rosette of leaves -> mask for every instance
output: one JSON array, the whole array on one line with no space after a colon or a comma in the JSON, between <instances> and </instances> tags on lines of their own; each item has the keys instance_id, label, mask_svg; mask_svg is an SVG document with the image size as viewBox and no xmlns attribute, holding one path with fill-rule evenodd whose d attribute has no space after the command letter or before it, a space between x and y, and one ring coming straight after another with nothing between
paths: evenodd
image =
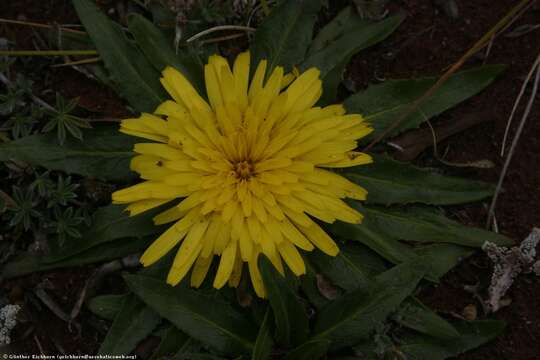
<instances>
[{"instance_id":1,"label":"rosette of leaves","mask_svg":"<svg viewBox=\"0 0 540 360\"><path fill-rule=\"evenodd\" d=\"M113 322L99 352L105 354L124 354L132 352L140 341L151 335L161 338L151 358L204 359L376 359L381 358L446 359L488 342L502 332L504 324L497 321L449 321L423 305L414 295L419 286L436 281L487 240L502 245L511 243L502 235L462 225L446 216L440 206L474 202L493 195L493 185L444 175L434 171L395 161L385 155L374 155L373 165L345 169L341 174L365 187L370 193L365 205L350 202L366 216L361 225L335 223L325 229L340 243L340 253L335 259L318 253L303 254L309 271L302 278L278 275L266 258L260 258L259 265L269 300L257 299L246 282L238 290L224 289L217 291L206 283L197 291L182 283L174 288L162 281L172 259L168 256L149 269L137 270L124 276L129 292L123 295L102 295L88 301L89 310ZM321 0L279 2L257 28L249 46L255 63L262 58L268 59L269 72L275 66L304 69L314 66L320 69L324 85L323 105L334 102L345 67L354 54L383 40L398 28L405 16L397 14L375 21L362 19L352 8L346 8L312 37ZM89 0L74 0L75 7L104 64L111 84L134 110L149 113L166 98L159 82L159 72L169 65L177 68L202 90L201 64L207 61L191 51L173 51L173 39L164 35L157 24L139 14L130 15L128 25L133 41ZM86 132L83 142L67 138L62 148L51 134L33 135L0 145L0 158L22 160L56 170L126 184L136 177L128 169L135 139L118 133L116 128L103 126ZM163 228L154 226L151 219L160 209L129 218L121 206L111 205L97 210L93 215L93 226L58 250L42 257L22 256L3 268L2 277L13 277L36 271L106 261L143 251ZM363 114L376 130L367 141L380 134L437 81L428 77L411 80L388 80L351 95L343 102L349 111ZM502 66L482 66L457 73L424 102L422 108L410 114L390 136L418 127L422 123L483 90L502 72Z\"/></svg>"}]
</instances>

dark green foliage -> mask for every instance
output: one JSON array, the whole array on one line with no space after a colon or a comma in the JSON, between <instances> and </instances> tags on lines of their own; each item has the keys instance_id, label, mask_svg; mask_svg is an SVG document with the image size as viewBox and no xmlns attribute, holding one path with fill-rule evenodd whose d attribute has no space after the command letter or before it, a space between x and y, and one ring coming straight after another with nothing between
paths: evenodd
<instances>
[{"instance_id":1,"label":"dark green foliage","mask_svg":"<svg viewBox=\"0 0 540 360\"><path fill-rule=\"evenodd\" d=\"M39 201L33 192L31 191L24 192L20 187L13 186L12 191L12 197L16 205L11 209L12 215L11 221L9 222L10 226L22 226L25 230L29 230L33 224L35 220L39 219L42 216L40 212L36 210Z\"/></svg>"},{"instance_id":2,"label":"dark green foliage","mask_svg":"<svg viewBox=\"0 0 540 360\"><path fill-rule=\"evenodd\" d=\"M259 260L259 265L269 301L275 321L276 330L275 335L276 340L281 344L286 345L297 345L306 340L309 332L308 320L306 312L300 300L295 293L287 284L285 278L278 273L268 258L262 256Z\"/></svg>"},{"instance_id":3,"label":"dark green foliage","mask_svg":"<svg viewBox=\"0 0 540 360\"><path fill-rule=\"evenodd\" d=\"M143 112L152 112L160 103L166 99L164 91L159 82L159 73L150 64L138 49L127 39L120 26L101 13L96 5L91 0L74 0L73 3L80 19L95 45L116 87L121 94L135 110Z\"/></svg>"},{"instance_id":4,"label":"dark green foliage","mask_svg":"<svg viewBox=\"0 0 540 360\"><path fill-rule=\"evenodd\" d=\"M346 359L343 355L355 353L366 359L395 358L437 360L455 356L491 340L502 331L502 323L489 321L450 323L413 297L424 278L434 282L488 240L504 246L511 242L504 236L460 224L430 205L451 205L481 200L493 194L492 185L451 177L375 154L375 164L338 170L340 174L368 189L368 204L349 203L366 217L361 225L336 222L326 227L342 250L333 258L318 251L303 254L308 274L298 278L280 275L266 257L260 255L259 267L269 301L254 298L250 288L213 290L206 281L199 290L189 288L187 279L174 288L163 281L174 257L174 251L150 267L123 275L129 292L122 295L100 295L86 304L95 315L113 321L99 352L103 354L129 354L139 342L152 334L160 339L151 359L283 359L287 360ZM137 177L129 168L133 145L140 139L119 134L116 127L100 127L81 133L88 123L72 114L77 100L67 102L57 94L56 111L47 113L48 119L42 130L57 134L35 134L42 110L27 106L31 101L31 83L20 77L0 98L0 113L10 117L4 124L15 140L0 144L0 160L46 167L30 179L22 177L11 193L15 206L1 196L0 214L13 229L45 231L54 235L51 252L41 257L29 252L18 256L2 268L1 279L47 270L103 262L141 253L168 226L156 227L151 219L171 204L129 218L123 206L111 205L94 209L90 228L83 224L90 207L82 197L77 175L128 184ZM202 23L175 24L176 43L158 19L177 20L178 15L153 3L154 24L138 13L128 16L128 33L99 10L92 0L74 0L74 5L105 66L99 78L117 90L137 112L151 112L167 97L159 82L160 72L169 65L183 72L204 96L202 68L208 53L217 50L199 44L185 46L185 38L206 28L207 23L231 19L225 2L202 2L187 11ZM284 66L286 71L317 66L321 71L324 82L323 104L334 102L343 72L352 55L389 37L405 18L399 14L376 21L362 19L351 6L346 8L311 40L322 0L292 0L278 1L257 28L251 42L252 64L268 59L268 73L277 66ZM417 80L386 81L348 98L345 104L349 112L363 114L376 130L367 140L378 135L436 82L435 77ZM503 69L499 66L486 66L457 73L390 135L413 128L484 89Z\"/></svg>"},{"instance_id":5,"label":"dark green foliage","mask_svg":"<svg viewBox=\"0 0 540 360\"><path fill-rule=\"evenodd\" d=\"M81 128L91 128L90 124L84 120L71 114L77 105L78 99L73 99L68 102L58 93L56 95L56 104L55 111L49 110L47 112L50 118L43 128L42 132L50 132L56 129L59 144L63 145L65 141L67 132L76 139L82 140L83 136Z\"/></svg>"},{"instance_id":6,"label":"dark green foliage","mask_svg":"<svg viewBox=\"0 0 540 360\"><path fill-rule=\"evenodd\" d=\"M256 330L254 326L243 313L238 311L230 305L183 286L173 287L167 284L161 279L154 279L149 277L137 275L127 275L125 279L130 289L144 302L158 313L190 336L206 344L214 350L221 354L238 355L252 350L255 342Z\"/></svg>"},{"instance_id":7,"label":"dark green foliage","mask_svg":"<svg viewBox=\"0 0 540 360\"><path fill-rule=\"evenodd\" d=\"M321 6L320 0L296 0L294 1L284 1L279 5L273 9L271 13L258 27L251 45L252 61L253 64L258 64L260 60L264 59L268 60L267 71L269 75L276 66L283 66L286 72L291 71L294 65L298 65L304 60L306 52L311 41L313 29L317 14Z\"/></svg>"},{"instance_id":8,"label":"dark green foliage","mask_svg":"<svg viewBox=\"0 0 540 360\"><path fill-rule=\"evenodd\" d=\"M60 146L56 137L51 134L36 134L6 143L0 143L0 161L17 160L44 167L50 170L59 170L71 174L76 174L89 177L114 181L126 181L134 178L135 174L129 169L129 162L133 155L132 151L133 145L137 142L137 138L124 135L118 132L116 128L103 128L90 130L83 141L67 138L64 144Z\"/></svg>"},{"instance_id":9,"label":"dark green foliage","mask_svg":"<svg viewBox=\"0 0 540 360\"><path fill-rule=\"evenodd\" d=\"M132 294L123 299L121 307L116 315L113 323L99 350L98 354L105 355L121 355L129 353L133 350L139 341L147 337L161 321L161 317L143 303L135 296Z\"/></svg>"},{"instance_id":10,"label":"dark green foliage","mask_svg":"<svg viewBox=\"0 0 540 360\"><path fill-rule=\"evenodd\" d=\"M421 169L406 163L398 162L385 155L372 154L374 162L368 165L342 169L341 174L356 183L368 190L368 203L389 205L393 204L422 203L434 205L447 205L471 202L480 200L492 195L494 189L493 185L481 182L446 176L439 174L432 169Z\"/></svg>"},{"instance_id":11,"label":"dark green foliage","mask_svg":"<svg viewBox=\"0 0 540 360\"><path fill-rule=\"evenodd\" d=\"M363 141L368 141L381 134L388 127L418 99L426 93L437 81L436 77L409 80L388 80L383 83L370 86L364 91L359 92L346 99L344 104L348 112L362 114L376 130ZM488 65L480 67L462 71L455 74L446 82L418 108L410 115L395 129L386 136L392 136L409 129L416 128L422 123L478 93L492 83L497 76L503 71L504 66L498 65Z\"/></svg>"}]
</instances>

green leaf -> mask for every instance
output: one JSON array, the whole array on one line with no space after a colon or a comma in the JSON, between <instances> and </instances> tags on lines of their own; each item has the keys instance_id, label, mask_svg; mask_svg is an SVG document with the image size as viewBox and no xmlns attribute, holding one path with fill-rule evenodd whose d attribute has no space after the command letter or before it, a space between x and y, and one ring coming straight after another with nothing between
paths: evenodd
<instances>
[{"instance_id":1,"label":"green leaf","mask_svg":"<svg viewBox=\"0 0 540 360\"><path fill-rule=\"evenodd\" d=\"M418 256L422 256L426 258L430 265L430 269L426 278L431 281L438 282L440 278L453 268L457 264L474 253L474 249L471 248L453 244L439 243L441 244L434 244L416 247L415 246L414 251Z\"/></svg>"},{"instance_id":2,"label":"green leaf","mask_svg":"<svg viewBox=\"0 0 540 360\"><path fill-rule=\"evenodd\" d=\"M335 257L331 257L319 251L314 251L307 254L308 258L319 270L323 274L330 279L332 283L348 291L364 288L370 284L370 280L373 275L383 272L386 268L381 258L372 252L368 248L361 246L354 246L351 244L341 245L339 254Z\"/></svg>"},{"instance_id":3,"label":"green leaf","mask_svg":"<svg viewBox=\"0 0 540 360\"><path fill-rule=\"evenodd\" d=\"M163 232L167 226L158 226L154 225L152 218L157 214L164 210L168 205L164 205L135 216L129 216L124 210L126 206L120 205L110 205L99 209L93 214L92 221L93 225L84 232L82 237L78 239L73 239L63 247L61 247L47 257L46 262L56 262L71 257L95 246L121 238L131 237L135 237L139 238Z\"/></svg>"},{"instance_id":4,"label":"green leaf","mask_svg":"<svg viewBox=\"0 0 540 360\"><path fill-rule=\"evenodd\" d=\"M257 65L262 59L268 59L267 72L268 75L277 66L283 66L286 72L292 70L293 66L300 64L304 59L307 50L312 38L313 29L321 4L320 0L297 0L293 1L284 1L279 5L272 9L272 11L258 27L251 44L252 64Z\"/></svg>"},{"instance_id":5,"label":"green leaf","mask_svg":"<svg viewBox=\"0 0 540 360\"><path fill-rule=\"evenodd\" d=\"M273 340L270 332L271 316L271 310L269 306L268 306L262 323L259 330L251 358L253 360L265 360L270 359L273 344Z\"/></svg>"},{"instance_id":6,"label":"green leaf","mask_svg":"<svg viewBox=\"0 0 540 360\"><path fill-rule=\"evenodd\" d=\"M327 24L318 32L310 46L307 54L308 57L332 44L345 34L350 32L357 28L364 26L370 23L370 21L362 18L352 6L347 6L341 11Z\"/></svg>"},{"instance_id":7,"label":"green leaf","mask_svg":"<svg viewBox=\"0 0 540 360\"><path fill-rule=\"evenodd\" d=\"M375 327L386 319L391 313L395 311L404 299L412 293L424 275L426 270L423 259L419 258L418 260L401 264L381 274L375 278L376 282L367 289L362 289L349 293L338 299L331 302L319 312L314 328L315 339L332 339L331 349L335 349L354 344L368 337Z\"/></svg>"},{"instance_id":8,"label":"green leaf","mask_svg":"<svg viewBox=\"0 0 540 360\"><path fill-rule=\"evenodd\" d=\"M132 107L141 112L152 112L166 97L159 81L159 74L148 62L138 49L129 42L120 27L99 11L98 7L90 0L74 0L73 4L83 25L90 36L113 80L117 85L121 95L129 102Z\"/></svg>"},{"instance_id":9,"label":"green leaf","mask_svg":"<svg viewBox=\"0 0 540 360\"><path fill-rule=\"evenodd\" d=\"M188 335L210 347L220 354L235 356L252 350L254 345L256 331L252 323L247 320L244 316L228 304L221 302L215 298L204 295L200 292L180 286L172 287L163 281L139 275L125 275L125 279L130 289L145 303Z\"/></svg>"},{"instance_id":10,"label":"green leaf","mask_svg":"<svg viewBox=\"0 0 540 360\"><path fill-rule=\"evenodd\" d=\"M129 165L133 155L132 148L138 139L120 133L110 128L90 130L86 132L84 142L71 138L67 138L63 146L59 145L55 134L37 134L0 144L0 161L6 161L13 159L44 167L50 170L57 170L72 174L77 174L86 177L122 182L134 179L137 175L131 171Z\"/></svg>"},{"instance_id":11,"label":"green leaf","mask_svg":"<svg viewBox=\"0 0 540 360\"><path fill-rule=\"evenodd\" d=\"M457 330L448 322L442 318L415 298L413 297L408 297L402 304L395 317L396 321L403 326L413 329L421 333L438 338L444 339L455 338L460 336Z\"/></svg>"},{"instance_id":12,"label":"green leaf","mask_svg":"<svg viewBox=\"0 0 540 360\"><path fill-rule=\"evenodd\" d=\"M466 226L451 220L444 216L434 209L426 207L413 207L399 208L395 207L387 208L379 206L360 206L356 201L351 205L365 215L363 223L359 227L366 227L378 233L402 240L433 243L436 242L457 244L472 247L480 247L487 241L489 241L504 246L512 244L511 240L504 236L496 233L477 228Z\"/></svg>"},{"instance_id":13,"label":"green leaf","mask_svg":"<svg viewBox=\"0 0 540 360\"><path fill-rule=\"evenodd\" d=\"M74 267L116 259L139 252L147 247L152 241L147 238L125 238L96 246L75 255L56 262L50 262L52 259L46 256L41 257L33 253L24 253L14 259L3 267L0 276L1 279L7 279L24 275L35 272L68 267Z\"/></svg>"},{"instance_id":14,"label":"green leaf","mask_svg":"<svg viewBox=\"0 0 540 360\"><path fill-rule=\"evenodd\" d=\"M392 263L397 264L415 259L416 255L409 246L400 242L395 238L385 233L380 232L378 228L374 227L369 221L369 219L364 218L363 223L358 225L340 222L336 222L325 226L331 233L346 240L351 240L359 242L376 252L384 258Z\"/></svg>"},{"instance_id":15,"label":"green leaf","mask_svg":"<svg viewBox=\"0 0 540 360\"><path fill-rule=\"evenodd\" d=\"M261 256L259 262L259 266L261 270L261 274L266 290L270 305L273 311L275 321L276 329L275 337L277 342L284 345L295 345L300 344L306 340L309 332L309 326L307 314L305 309L295 293L288 285L284 277L280 275L269 260L265 256Z\"/></svg>"},{"instance_id":16,"label":"green leaf","mask_svg":"<svg viewBox=\"0 0 540 360\"><path fill-rule=\"evenodd\" d=\"M174 355L182 351L190 342L189 337L174 326L169 326L165 328L162 334L160 343L150 359L151 360L157 360L165 358L168 359L172 359Z\"/></svg>"},{"instance_id":17,"label":"green leaf","mask_svg":"<svg viewBox=\"0 0 540 360\"><path fill-rule=\"evenodd\" d=\"M323 80L323 99L326 104L335 101L338 86L342 79L343 73L352 56L358 52L383 40L393 33L405 18L405 16L400 14L385 19L377 22L361 21L358 15L352 16L345 20L345 24L341 25L343 33L338 37L330 40L335 34L336 29L340 27L338 24L328 24L333 27L330 31L318 35L327 38L323 40L319 39L316 46L320 46L322 42L326 43L326 46L311 54L301 65L301 71L313 67L317 67L321 72L321 77ZM344 21L341 17L338 22ZM346 24L348 20L352 24Z\"/></svg>"},{"instance_id":18,"label":"green leaf","mask_svg":"<svg viewBox=\"0 0 540 360\"><path fill-rule=\"evenodd\" d=\"M365 188L368 192L367 201L374 204L402 204L418 202L427 204L446 205L466 203L480 200L492 195L494 191L494 186L486 183L441 175L429 169L423 169L415 167L409 164L396 161L387 156L371 154L375 161L371 164L344 169L341 175Z\"/></svg>"},{"instance_id":19,"label":"green leaf","mask_svg":"<svg viewBox=\"0 0 540 360\"><path fill-rule=\"evenodd\" d=\"M375 131L365 138L366 142L378 136L408 109L414 102L425 94L437 81L437 77L409 80L390 80L380 84L370 86L367 90L359 92L349 97L344 104L348 112L362 114L370 124L374 127ZM478 93L489 85L503 70L505 66L497 65L487 65L457 73L453 75L431 96L393 131L386 136L392 136L412 128L416 128L423 122L439 114Z\"/></svg>"},{"instance_id":20,"label":"green leaf","mask_svg":"<svg viewBox=\"0 0 540 360\"><path fill-rule=\"evenodd\" d=\"M123 305L124 301L128 296L126 293L121 295L102 295L94 297L90 299L87 305L91 312L98 316L107 320L113 320L119 312Z\"/></svg>"},{"instance_id":21,"label":"green leaf","mask_svg":"<svg viewBox=\"0 0 540 360\"><path fill-rule=\"evenodd\" d=\"M328 303L328 299L323 296L320 291L318 287L316 273L315 271L308 261L305 260L306 266L306 274L300 278L300 286L303 293L310 303L318 309L322 308Z\"/></svg>"},{"instance_id":22,"label":"green leaf","mask_svg":"<svg viewBox=\"0 0 540 360\"><path fill-rule=\"evenodd\" d=\"M163 33L151 22L139 14L130 14L128 17L128 26L130 31L133 35L137 44L152 65L160 72L167 66L172 66L182 73L201 94L205 94L205 89L203 75L203 69L197 61L193 58L189 52L187 53L182 52L177 55Z\"/></svg>"},{"instance_id":23,"label":"green leaf","mask_svg":"<svg viewBox=\"0 0 540 360\"><path fill-rule=\"evenodd\" d=\"M399 347L400 352L405 355L407 359L422 360L442 360L455 357L465 352L475 348L492 340L502 333L505 327L504 322L491 320L460 322L454 325L460 335L458 338L450 340L442 340L422 335L415 334L402 338Z\"/></svg>"},{"instance_id":24,"label":"green leaf","mask_svg":"<svg viewBox=\"0 0 540 360\"><path fill-rule=\"evenodd\" d=\"M328 350L330 344L330 340L321 339L317 340L312 340L308 341L294 349L285 356L282 360L316 360L320 359L325 355Z\"/></svg>"},{"instance_id":25,"label":"green leaf","mask_svg":"<svg viewBox=\"0 0 540 360\"><path fill-rule=\"evenodd\" d=\"M152 333L161 320L160 316L133 295L130 295L125 298L121 308L99 349L98 354L105 355L123 355L131 353L138 343Z\"/></svg>"}]
</instances>

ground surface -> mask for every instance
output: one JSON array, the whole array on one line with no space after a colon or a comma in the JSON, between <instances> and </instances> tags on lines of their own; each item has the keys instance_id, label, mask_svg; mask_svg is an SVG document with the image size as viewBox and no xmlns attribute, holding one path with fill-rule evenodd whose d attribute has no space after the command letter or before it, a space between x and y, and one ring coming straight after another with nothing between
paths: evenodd
<instances>
[{"instance_id":1,"label":"ground surface","mask_svg":"<svg viewBox=\"0 0 540 360\"><path fill-rule=\"evenodd\" d=\"M349 83L359 90L382 79L410 77L441 74L508 11L515 2L508 0L489 0L457 1L459 13L455 20L440 11L427 0L403 0L390 7L392 11L401 9L410 14L399 31L381 45L367 50L353 59L346 75ZM496 183L503 163L499 153L508 116L520 87L540 48L540 29L515 37L504 36L521 26L540 23L540 5L536 4L503 34L494 40L488 55L480 54L467 63L466 67L487 63L508 65L507 70L494 84L481 94L436 118L434 124L451 122L467 116L482 116L489 120L451 137L439 144L439 151L448 162L463 163L486 159L493 161L497 165L490 169L470 169L447 167L434 160L429 149L416 160L421 164L445 167L447 172ZM508 173L496 210L496 215L499 231L519 242L536 226L540 226L540 212L538 208L540 197L540 101L536 101ZM506 359L511 360L532 360L540 358L540 280L530 275L520 277L507 296L512 303L491 316L508 322L506 333L491 343L459 358L470 360ZM459 266L444 278L440 285L425 289L421 297L428 305L449 317L462 315L465 307L471 303L478 308L478 319L485 316L472 294L464 290L464 285L484 284L489 281L491 266L485 255L479 253ZM96 351L101 337L99 324L83 327L79 335L76 330L69 331L67 324L45 309L31 315L36 330L15 344L37 353L39 347L54 352L60 348L67 353L92 353ZM99 117L118 117L124 113L123 102L110 91L70 68L47 69L47 76L52 80L47 86L69 97L80 97L80 104ZM13 302L21 301L24 291L47 278L59 304L70 309L91 269L80 269L38 274L1 285ZM69 1L53 0L38 1L19 0L2 3L0 17L48 23L77 23L77 18ZM34 49L32 33L28 28L0 25L0 36L16 41L18 49ZM486 204L451 209L463 222L484 227L486 216ZM32 72L31 65L19 71ZM99 1L106 8L111 2ZM41 74L33 74L36 79L45 77Z\"/></svg>"}]
</instances>

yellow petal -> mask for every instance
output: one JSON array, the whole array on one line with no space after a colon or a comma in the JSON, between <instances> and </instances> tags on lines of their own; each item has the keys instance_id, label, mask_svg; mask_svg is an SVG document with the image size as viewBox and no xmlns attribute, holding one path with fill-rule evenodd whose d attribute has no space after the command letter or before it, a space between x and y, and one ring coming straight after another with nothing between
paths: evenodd
<instances>
[{"instance_id":1,"label":"yellow petal","mask_svg":"<svg viewBox=\"0 0 540 360\"><path fill-rule=\"evenodd\" d=\"M216 276L213 284L214 288L218 289L222 288L229 279L233 270L235 261L237 254L237 241L230 241L225 249L222 254Z\"/></svg>"},{"instance_id":2,"label":"yellow petal","mask_svg":"<svg viewBox=\"0 0 540 360\"><path fill-rule=\"evenodd\" d=\"M203 282L207 274L212 262L213 256L203 257L199 256L196 261L193 268L191 276L191 286L198 288Z\"/></svg>"},{"instance_id":3,"label":"yellow petal","mask_svg":"<svg viewBox=\"0 0 540 360\"><path fill-rule=\"evenodd\" d=\"M294 245L293 245L288 241L284 241L278 244L278 249L281 256L292 271L295 275L299 276L306 273L306 270L304 262L300 254Z\"/></svg>"}]
</instances>

